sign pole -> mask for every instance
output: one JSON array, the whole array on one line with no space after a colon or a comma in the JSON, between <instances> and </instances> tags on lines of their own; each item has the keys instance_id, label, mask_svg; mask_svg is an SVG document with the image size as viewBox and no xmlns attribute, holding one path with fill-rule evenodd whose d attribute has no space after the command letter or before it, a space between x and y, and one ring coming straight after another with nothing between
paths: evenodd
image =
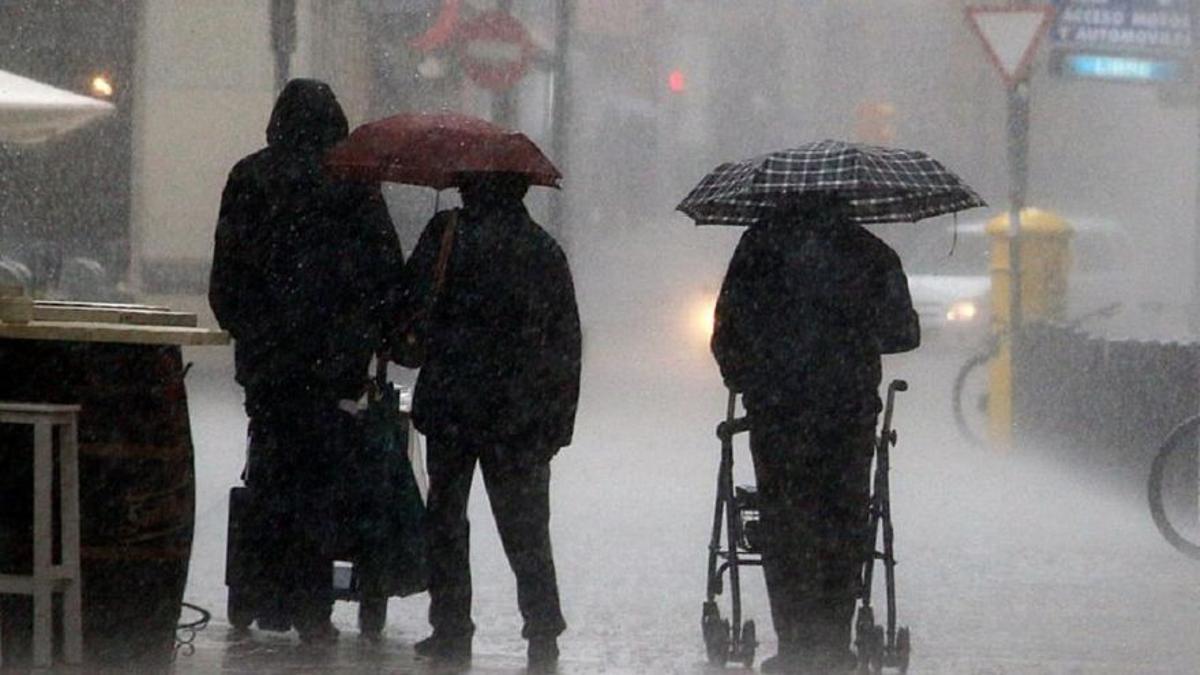
<instances>
[{"instance_id":1,"label":"sign pole","mask_svg":"<svg viewBox=\"0 0 1200 675\"><path fill-rule=\"evenodd\" d=\"M1193 271L1192 308L1189 314L1192 335L1200 338L1200 147L1197 149L1197 175L1195 181L1197 189L1195 209L1195 226L1193 230ZM1192 86L1197 95L1197 100L1200 101L1200 0L1191 0L1190 33L1192 52L1192 61L1191 68ZM1197 125L1200 126L1200 118Z\"/></svg>"},{"instance_id":2,"label":"sign pole","mask_svg":"<svg viewBox=\"0 0 1200 675\"><path fill-rule=\"evenodd\" d=\"M553 77L551 132L552 159L565 171L570 169L567 161L570 112L569 50L572 24L572 3L568 0L557 0L556 7L557 29L555 43L555 55ZM565 221L565 198L561 190L554 190L551 195L550 210L550 224L564 248L570 248L569 235Z\"/></svg>"},{"instance_id":3,"label":"sign pole","mask_svg":"<svg viewBox=\"0 0 1200 675\"><path fill-rule=\"evenodd\" d=\"M493 93L491 117L493 121L503 126L510 127L514 126L516 115L516 101L511 87ZM509 16L512 12L513 0L499 0L498 10Z\"/></svg>"},{"instance_id":4,"label":"sign pole","mask_svg":"<svg viewBox=\"0 0 1200 675\"><path fill-rule=\"evenodd\" d=\"M1009 174L1009 184L1010 294L1010 331L1015 334L1021 326L1022 312L1021 271L1021 213L1026 203L1028 180L1028 137L1030 102L1028 80L1021 80L1008 87L1008 122L1007 151Z\"/></svg>"},{"instance_id":5,"label":"sign pole","mask_svg":"<svg viewBox=\"0 0 1200 675\"><path fill-rule=\"evenodd\" d=\"M1029 5L1019 0L1011 0L1007 7L974 7L966 9L968 21L983 43L990 59L1004 79L1007 98L1007 135L1006 150L1009 178L1009 212L1006 247L998 240L993 251L993 275L995 311L994 335L997 342L996 351L989 365L989 393L988 400L989 434L998 448L1011 448L1014 430L1015 375L1013 365L1013 347L1022 324L1022 237L1021 212L1025 206L1028 181L1028 135L1030 111L1029 72L1039 39L1046 31L1053 16L1053 9L1047 5Z\"/></svg>"},{"instance_id":6,"label":"sign pole","mask_svg":"<svg viewBox=\"0 0 1200 675\"><path fill-rule=\"evenodd\" d=\"M275 61L274 66L275 96L281 92L290 78L291 56L296 47L297 33L295 0L272 0L269 13L271 46Z\"/></svg>"},{"instance_id":7,"label":"sign pole","mask_svg":"<svg viewBox=\"0 0 1200 675\"><path fill-rule=\"evenodd\" d=\"M1028 179L1029 88L1026 79L1019 79L1007 86L1008 108L1007 154L1009 174L1008 267L1008 298L1007 317L998 311L1003 323L997 326L997 351L990 367L989 384L989 414L992 439L1000 449L1009 449L1013 446L1017 383L1013 350L1017 342L1022 320L1022 267L1021 263L1022 235L1021 212L1025 205Z\"/></svg>"}]
</instances>

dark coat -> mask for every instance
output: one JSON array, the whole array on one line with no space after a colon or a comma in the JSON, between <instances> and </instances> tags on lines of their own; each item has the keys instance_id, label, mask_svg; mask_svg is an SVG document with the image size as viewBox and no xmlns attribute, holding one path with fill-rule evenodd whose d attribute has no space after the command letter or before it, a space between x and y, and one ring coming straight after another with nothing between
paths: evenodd
<instances>
[{"instance_id":1,"label":"dark coat","mask_svg":"<svg viewBox=\"0 0 1200 675\"><path fill-rule=\"evenodd\" d=\"M267 133L268 146L238 162L230 174L222 196L209 293L210 303L220 325L234 337L238 381L245 387L249 412L282 396L304 396L309 399L355 397L365 380L371 353L381 348L382 326L392 315L404 258L379 187L332 180L324 173L321 163L324 151L347 134L347 122L331 90L321 82L294 79L276 102Z\"/></svg>"},{"instance_id":2,"label":"dark coat","mask_svg":"<svg viewBox=\"0 0 1200 675\"><path fill-rule=\"evenodd\" d=\"M743 393L749 412L777 413L786 416L809 414L838 419L853 419L880 411L881 354L908 351L919 346L919 326L898 255L863 227L839 222L816 228L782 221L753 227L744 233L730 263L717 304L712 349L727 384Z\"/></svg>"},{"instance_id":3,"label":"dark coat","mask_svg":"<svg viewBox=\"0 0 1200 675\"><path fill-rule=\"evenodd\" d=\"M427 354L416 385L413 407L414 426L428 435L468 437L477 441L511 441L548 454L571 443L578 397L581 360L581 333L571 273L564 253L552 237L533 221L518 199L479 210L460 209L442 289L429 316L425 345ZM405 308L411 312L427 303L432 290L436 260L451 212L438 212L424 230L405 270Z\"/></svg>"}]
</instances>

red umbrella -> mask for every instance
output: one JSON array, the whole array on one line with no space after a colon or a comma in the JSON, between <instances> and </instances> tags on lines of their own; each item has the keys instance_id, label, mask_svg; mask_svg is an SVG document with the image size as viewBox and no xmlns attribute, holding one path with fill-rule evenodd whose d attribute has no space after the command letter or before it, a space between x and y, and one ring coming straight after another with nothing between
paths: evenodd
<instances>
[{"instance_id":1,"label":"red umbrella","mask_svg":"<svg viewBox=\"0 0 1200 675\"><path fill-rule=\"evenodd\" d=\"M326 158L326 166L334 175L360 180L393 182L426 186L439 190L460 185L462 173L505 172L523 174L535 185L557 187L561 174L532 141L523 134L477 118L456 114L418 114L397 115L361 125L330 150Z\"/></svg>"}]
</instances>

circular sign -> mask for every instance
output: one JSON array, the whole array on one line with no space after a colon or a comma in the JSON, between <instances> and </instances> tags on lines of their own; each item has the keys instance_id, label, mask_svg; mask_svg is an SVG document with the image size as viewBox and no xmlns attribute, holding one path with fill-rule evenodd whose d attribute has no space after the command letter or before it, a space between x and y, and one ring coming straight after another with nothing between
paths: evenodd
<instances>
[{"instance_id":1,"label":"circular sign","mask_svg":"<svg viewBox=\"0 0 1200 675\"><path fill-rule=\"evenodd\" d=\"M509 13L497 10L480 14L460 25L457 32L459 62L467 76L480 87L496 91L504 91L515 85L526 74L533 60L536 49L525 27Z\"/></svg>"}]
</instances>

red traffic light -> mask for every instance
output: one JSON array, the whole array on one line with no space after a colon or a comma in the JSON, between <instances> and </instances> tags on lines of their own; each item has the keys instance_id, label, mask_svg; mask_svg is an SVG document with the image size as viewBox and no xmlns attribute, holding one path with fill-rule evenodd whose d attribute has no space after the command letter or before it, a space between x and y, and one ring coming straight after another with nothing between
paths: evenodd
<instances>
[{"instance_id":1,"label":"red traffic light","mask_svg":"<svg viewBox=\"0 0 1200 675\"><path fill-rule=\"evenodd\" d=\"M686 87L685 77L683 71L676 69L670 72L667 80L670 91L674 93L682 93Z\"/></svg>"}]
</instances>

